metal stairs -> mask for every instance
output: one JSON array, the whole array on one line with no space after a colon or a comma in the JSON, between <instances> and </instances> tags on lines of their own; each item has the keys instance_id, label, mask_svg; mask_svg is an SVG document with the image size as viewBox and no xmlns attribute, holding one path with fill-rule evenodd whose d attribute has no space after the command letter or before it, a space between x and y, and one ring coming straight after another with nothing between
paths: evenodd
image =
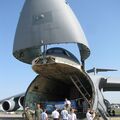
<instances>
[{"instance_id":1,"label":"metal stairs","mask_svg":"<svg viewBox=\"0 0 120 120\"><path fill-rule=\"evenodd\" d=\"M88 97L89 99L90 97L90 95L81 82L79 77L77 75L73 75L71 76L70 77L70 78L73 83L79 92L82 96L87 102L91 107Z\"/></svg>"}]
</instances>

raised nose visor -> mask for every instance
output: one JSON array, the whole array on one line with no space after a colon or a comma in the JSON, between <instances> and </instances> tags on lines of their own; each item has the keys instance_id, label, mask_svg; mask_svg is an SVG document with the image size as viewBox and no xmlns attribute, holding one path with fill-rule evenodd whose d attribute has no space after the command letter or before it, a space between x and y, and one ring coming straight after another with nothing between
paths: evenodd
<instances>
[{"instance_id":1,"label":"raised nose visor","mask_svg":"<svg viewBox=\"0 0 120 120\"><path fill-rule=\"evenodd\" d=\"M33 60L32 63L32 68L36 73L41 74L43 75L41 76L46 76L50 75L51 77L51 75L55 77L56 76L57 78L59 73L59 75L60 79L62 74L66 75L67 73L69 76L70 72L71 74L75 72L77 68L78 69L81 70L81 65L71 60L64 58L52 56L45 56L47 57L42 58L44 57L39 57Z\"/></svg>"}]
</instances>

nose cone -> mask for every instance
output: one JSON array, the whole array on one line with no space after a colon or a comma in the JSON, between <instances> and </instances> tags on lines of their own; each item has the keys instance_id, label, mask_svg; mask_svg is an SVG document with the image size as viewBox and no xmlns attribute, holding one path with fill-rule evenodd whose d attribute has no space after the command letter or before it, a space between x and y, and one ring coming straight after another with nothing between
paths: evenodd
<instances>
[{"instance_id":1,"label":"nose cone","mask_svg":"<svg viewBox=\"0 0 120 120\"><path fill-rule=\"evenodd\" d=\"M78 43L80 50L83 59L85 59L89 56L90 52L85 36L79 23L69 6L65 1L66 0L26 0L21 13L17 27L14 42L13 51L13 55L18 59L23 62L31 64L31 62L34 58L38 57L41 53L40 48L43 45L51 44L64 43Z\"/></svg>"}]
</instances>

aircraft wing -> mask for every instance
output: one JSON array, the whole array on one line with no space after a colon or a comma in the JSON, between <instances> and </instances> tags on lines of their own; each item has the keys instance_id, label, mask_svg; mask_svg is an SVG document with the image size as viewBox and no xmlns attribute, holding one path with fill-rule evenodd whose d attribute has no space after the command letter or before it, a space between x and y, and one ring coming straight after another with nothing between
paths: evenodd
<instances>
[{"instance_id":1,"label":"aircraft wing","mask_svg":"<svg viewBox=\"0 0 120 120\"><path fill-rule=\"evenodd\" d=\"M10 97L8 97L4 99L0 100L0 103L4 102L6 100L12 99L13 98L17 98L24 95L26 93L19 93L21 94L14 95Z\"/></svg>"},{"instance_id":2,"label":"aircraft wing","mask_svg":"<svg viewBox=\"0 0 120 120\"><path fill-rule=\"evenodd\" d=\"M99 68L95 68L95 67L86 71L88 72L86 73L90 73L95 72L93 73L103 72L114 71L118 71L115 69L111 69Z\"/></svg>"},{"instance_id":3,"label":"aircraft wing","mask_svg":"<svg viewBox=\"0 0 120 120\"><path fill-rule=\"evenodd\" d=\"M23 106L24 97L25 93L21 93L16 95L3 99L4 100L0 100L1 107L3 111L9 112L14 111L18 109Z\"/></svg>"},{"instance_id":4,"label":"aircraft wing","mask_svg":"<svg viewBox=\"0 0 120 120\"><path fill-rule=\"evenodd\" d=\"M107 78L104 84L103 91L120 91L120 78L116 78L110 77L108 78Z\"/></svg>"}]
</instances>

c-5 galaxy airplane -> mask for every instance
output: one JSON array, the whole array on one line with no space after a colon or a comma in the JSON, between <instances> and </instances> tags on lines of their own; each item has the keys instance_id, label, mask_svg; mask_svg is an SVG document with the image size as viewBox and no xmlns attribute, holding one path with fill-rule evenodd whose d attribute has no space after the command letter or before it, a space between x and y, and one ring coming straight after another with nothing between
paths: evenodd
<instances>
[{"instance_id":1,"label":"c-5 galaxy airplane","mask_svg":"<svg viewBox=\"0 0 120 120\"><path fill-rule=\"evenodd\" d=\"M94 110L100 114L104 119L108 119L106 115L108 108L108 101L104 99L102 92L105 91L120 91L120 81L116 83L115 79L102 76L95 75L91 75L88 73L93 72L108 71L112 69L92 69L88 71L85 70L85 61L90 55L90 49L87 41L81 27L79 22L69 6L65 0L26 0L20 16L16 31L15 37L14 41L13 52L14 57L22 62L32 65L32 69L38 74L36 77L28 87L26 92L22 94L5 99L1 101L3 111L14 111L18 109L22 105L24 109L28 105L31 109L35 109L35 103L42 103L40 104L52 103L56 104L62 101L66 98L77 103L84 101ZM69 51L64 48L58 47L52 47L48 49L48 46L58 44L63 44L67 44L71 43L77 45L79 50L81 60L80 61ZM78 103L77 105L77 114L79 118L85 118L84 114L84 112L78 109ZM81 107L84 109L84 106Z\"/></svg>"}]
</instances>

